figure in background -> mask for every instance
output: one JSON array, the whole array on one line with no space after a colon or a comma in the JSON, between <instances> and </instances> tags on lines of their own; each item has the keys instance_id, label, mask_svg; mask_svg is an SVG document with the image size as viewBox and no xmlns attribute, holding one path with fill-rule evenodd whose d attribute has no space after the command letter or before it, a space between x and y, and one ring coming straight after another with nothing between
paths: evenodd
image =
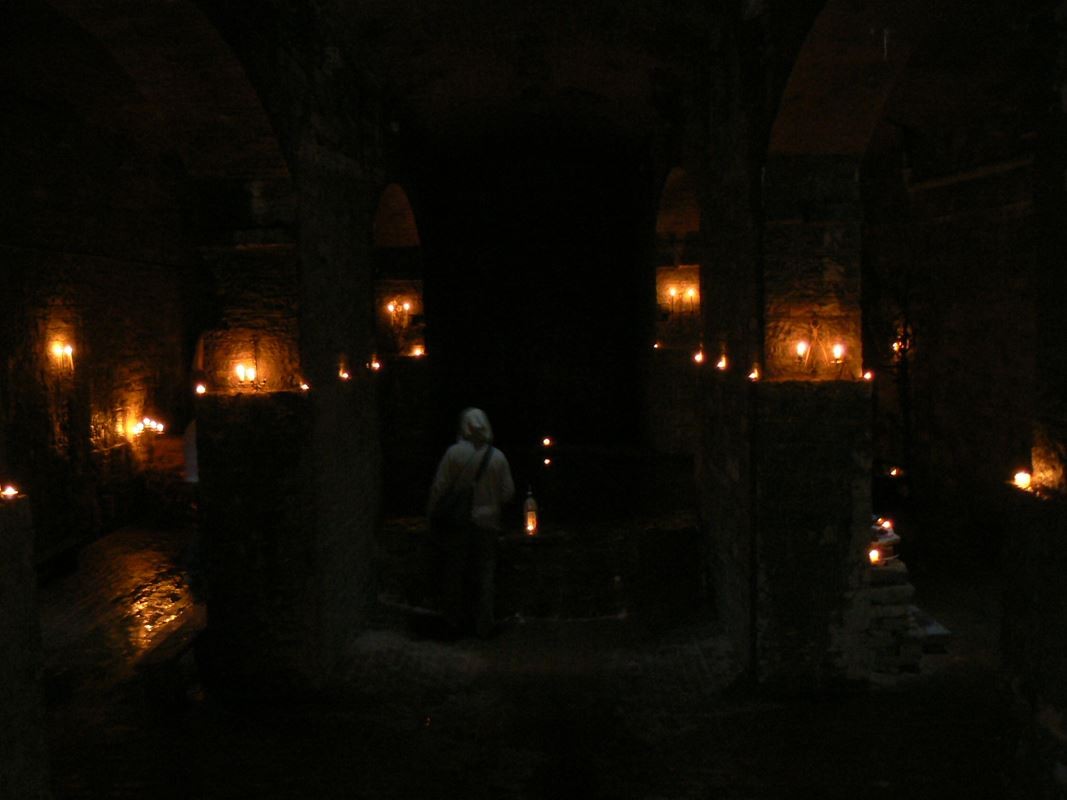
<instances>
[{"instance_id":1,"label":"figure in background","mask_svg":"<svg viewBox=\"0 0 1067 800\"><path fill-rule=\"evenodd\" d=\"M503 453L492 446L492 430L486 414L478 408L469 408L461 412L457 442L448 448L439 465L432 485L428 509L434 542L441 552L441 576L442 612L450 635L459 635L472 629L480 637L490 636L494 627L495 575L497 559L497 538L501 532L501 506L513 497L514 486L509 464Z\"/></svg>"}]
</instances>

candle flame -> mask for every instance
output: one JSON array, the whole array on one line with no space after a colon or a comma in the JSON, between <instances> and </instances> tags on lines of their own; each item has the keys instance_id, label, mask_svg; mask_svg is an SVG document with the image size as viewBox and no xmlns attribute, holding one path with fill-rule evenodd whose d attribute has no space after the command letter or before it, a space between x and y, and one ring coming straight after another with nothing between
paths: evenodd
<instances>
[{"instance_id":1,"label":"candle flame","mask_svg":"<svg viewBox=\"0 0 1067 800\"><path fill-rule=\"evenodd\" d=\"M54 357L59 358L63 356L65 351L63 343L56 341L51 346L51 353Z\"/></svg>"},{"instance_id":2,"label":"candle flame","mask_svg":"<svg viewBox=\"0 0 1067 800\"><path fill-rule=\"evenodd\" d=\"M392 302L390 302L387 306L387 310L391 313L395 313L396 309L396 304Z\"/></svg>"},{"instance_id":3,"label":"candle flame","mask_svg":"<svg viewBox=\"0 0 1067 800\"><path fill-rule=\"evenodd\" d=\"M423 357L426 353L424 346L420 345L417 345L412 348L411 356L416 357Z\"/></svg>"},{"instance_id":4,"label":"candle flame","mask_svg":"<svg viewBox=\"0 0 1067 800\"><path fill-rule=\"evenodd\" d=\"M350 376L349 372L343 367L340 367L338 374L340 379L345 380L349 380Z\"/></svg>"},{"instance_id":5,"label":"candle flame","mask_svg":"<svg viewBox=\"0 0 1067 800\"><path fill-rule=\"evenodd\" d=\"M533 535L536 533L538 524L536 511L531 510L526 512L525 517L525 527L526 531L529 535Z\"/></svg>"},{"instance_id":6,"label":"candle flame","mask_svg":"<svg viewBox=\"0 0 1067 800\"><path fill-rule=\"evenodd\" d=\"M879 518L877 521L878 526L886 530L892 530L893 526L892 520L885 518Z\"/></svg>"},{"instance_id":7,"label":"candle flame","mask_svg":"<svg viewBox=\"0 0 1067 800\"><path fill-rule=\"evenodd\" d=\"M1013 480L1014 485L1021 490L1028 491L1032 488L1032 478L1031 473L1024 471L1020 471L1015 473Z\"/></svg>"},{"instance_id":8,"label":"candle flame","mask_svg":"<svg viewBox=\"0 0 1067 800\"><path fill-rule=\"evenodd\" d=\"M245 382L247 373L245 365L242 363L238 363L235 367L235 373L239 382Z\"/></svg>"},{"instance_id":9,"label":"candle flame","mask_svg":"<svg viewBox=\"0 0 1067 800\"><path fill-rule=\"evenodd\" d=\"M544 437L542 440L542 445L546 447L552 446L553 440L549 437Z\"/></svg>"},{"instance_id":10,"label":"candle flame","mask_svg":"<svg viewBox=\"0 0 1067 800\"><path fill-rule=\"evenodd\" d=\"M697 351L693 356L693 361L698 364L702 364L704 361L704 355L703 351Z\"/></svg>"},{"instance_id":11,"label":"candle flame","mask_svg":"<svg viewBox=\"0 0 1067 800\"><path fill-rule=\"evenodd\" d=\"M727 357L724 353L720 358L716 364L716 368L721 371L725 371L728 366L728 362Z\"/></svg>"},{"instance_id":12,"label":"candle flame","mask_svg":"<svg viewBox=\"0 0 1067 800\"><path fill-rule=\"evenodd\" d=\"M868 556L869 560L872 565L876 565L880 563L882 559L882 555L880 551L876 548L869 549Z\"/></svg>"},{"instance_id":13,"label":"candle flame","mask_svg":"<svg viewBox=\"0 0 1067 800\"><path fill-rule=\"evenodd\" d=\"M832 354L834 362L839 362L843 360L845 353L845 346L840 343L835 343L832 347Z\"/></svg>"},{"instance_id":14,"label":"candle flame","mask_svg":"<svg viewBox=\"0 0 1067 800\"><path fill-rule=\"evenodd\" d=\"M758 366L754 366L748 376L749 380L754 381L758 381L760 378L760 372Z\"/></svg>"},{"instance_id":15,"label":"candle flame","mask_svg":"<svg viewBox=\"0 0 1067 800\"><path fill-rule=\"evenodd\" d=\"M686 296L691 299L695 298L696 296L696 290L693 288L689 288L686 293Z\"/></svg>"},{"instance_id":16,"label":"candle flame","mask_svg":"<svg viewBox=\"0 0 1067 800\"><path fill-rule=\"evenodd\" d=\"M299 388L303 391L307 391L311 388L310 387L306 382L302 382L299 384Z\"/></svg>"},{"instance_id":17,"label":"candle flame","mask_svg":"<svg viewBox=\"0 0 1067 800\"><path fill-rule=\"evenodd\" d=\"M207 389L206 385L203 383L198 383L195 387L195 394L202 395L206 393Z\"/></svg>"},{"instance_id":18,"label":"candle flame","mask_svg":"<svg viewBox=\"0 0 1067 800\"><path fill-rule=\"evenodd\" d=\"M369 362L368 361L366 367L373 371L378 371L382 368L382 363L378 360L376 355L372 355Z\"/></svg>"},{"instance_id":19,"label":"candle flame","mask_svg":"<svg viewBox=\"0 0 1067 800\"><path fill-rule=\"evenodd\" d=\"M678 292L677 288L673 286L669 287L668 292L669 296L673 298L677 296Z\"/></svg>"},{"instance_id":20,"label":"candle flame","mask_svg":"<svg viewBox=\"0 0 1067 800\"><path fill-rule=\"evenodd\" d=\"M808 352L809 348L809 345L807 341L799 341L796 345L795 349L796 353L799 358L804 358Z\"/></svg>"},{"instance_id":21,"label":"candle flame","mask_svg":"<svg viewBox=\"0 0 1067 800\"><path fill-rule=\"evenodd\" d=\"M0 493L4 498L11 499L17 497L19 493L17 489L12 485L6 485Z\"/></svg>"},{"instance_id":22,"label":"candle flame","mask_svg":"<svg viewBox=\"0 0 1067 800\"><path fill-rule=\"evenodd\" d=\"M402 307L405 312L410 311L412 306L410 302L404 302L402 306Z\"/></svg>"},{"instance_id":23,"label":"candle flame","mask_svg":"<svg viewBox=\"0 0 1067 800\"><path fill-rule=\"evenodd\" d=\"M659 341L653 343L652 348L655 349L660 349L661 345Z\"/></svg>"},{"instance_id":24,"label":"candle flame","mask_svg":"<svg viewBox=\"0 0 1067 800\"><path fill-rule=\"evenodd\" d=\"M869 370L864 372L862 377L866 381L872 381L874 377L874 373Z\"/></svg>"},{"instance_id":25,"label":"candle flame","mask_svg":"<svg viewBox=\"0 0 1067 800\"><path fill-rule=\"evenodd\" d=\"M544 457L543 462L546 467L551 465L552 461L551 458L545 458Z\"/></svg>"},{"instance_id":26,"label":"candle flame","mask_svg":"<svg viewBox=\"0 0 1067 800\"><path fill-rule=\"evenodd\" d=\"M891 467L888 471L888 475L892 477L898 477L902 474L902 470L898 467Z\"/></svg>"}]
</instances>

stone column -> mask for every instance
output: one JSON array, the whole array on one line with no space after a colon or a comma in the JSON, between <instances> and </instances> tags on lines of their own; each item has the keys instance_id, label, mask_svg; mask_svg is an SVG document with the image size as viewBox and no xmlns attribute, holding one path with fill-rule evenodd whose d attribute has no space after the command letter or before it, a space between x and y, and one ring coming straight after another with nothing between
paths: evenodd
<instances>
[{"instance_id":1,"label":"stone column","mask_svg":"<svg viewBox=\"0 0 1067 800\"><path fill-rule=\"evenodd\" d=\"M35 596L36 578L32 555L34 535L29 500L23 497L0 500L0 721L0 797L42 800L49 797L43 707L41 691L42 659L39 617Z\"/></svg>"}]
</instances>

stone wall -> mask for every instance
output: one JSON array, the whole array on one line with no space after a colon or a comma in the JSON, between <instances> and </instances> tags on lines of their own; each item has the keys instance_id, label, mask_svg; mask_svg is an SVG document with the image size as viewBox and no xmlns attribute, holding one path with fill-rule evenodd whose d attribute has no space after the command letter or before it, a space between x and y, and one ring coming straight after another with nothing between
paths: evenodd
<instances>
[{"instance_id":1,"label":"stone wall","mask_svg":"<svg viewBox=\"0 0 1067 800\"><path fill-rule=\"evenodd\" d=\"M42 664L40 624L36 600L36 576L32 562L33 530L28 498L0 499L0 716L5 722L0 728L0 797L30 800L44 800L49 797L46 747L44 737L44 716L41 686Z\"/></svg>"}]
</instances>

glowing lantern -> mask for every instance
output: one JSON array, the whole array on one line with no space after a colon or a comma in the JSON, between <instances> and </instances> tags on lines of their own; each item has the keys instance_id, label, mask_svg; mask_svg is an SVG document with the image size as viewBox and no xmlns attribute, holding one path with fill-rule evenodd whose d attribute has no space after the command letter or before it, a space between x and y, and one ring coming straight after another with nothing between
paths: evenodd
<instances>
[{"instance_id":1,"label":"glowing lantern","mask_svg":"<svg viewBox=\"0 0 1067 800\"><path fill-rule=\"evenodd\" d=\"M12 485L6 485L0 493L0 497L6 500L11 500L16 498L20 495L18 489Z\"/></svg>"},{"instance_id":2,"label":"glowing lantern","mask_svg":"<svg viewBox=\"0 0 1067 800\"><path fill-rule=\"evenodd\" d=\"M1030 491L1032 486L1032 477L1030 473L1026 471L1020 471L1014 474L1013 481L1014 485L1021 490L1026 491Z\"/></svg>"},{"instance_id":3,"label":"glowing lantern","mask_svg":"<svg viewBox=\"0 0 1067 800\"><path fill-rule=\"evenodd\" d=\"M195 393L198 395L202 395L206 393L207 389L206 385L203 383L197 383L195 387Z\"/></svg>"},{"instance_id":4,"label":"glowing lantern","mask_svg":"<svg viewBox=\"0 0 1067 800\"><path fill-rule=\"evenodd\" d=\"M527 495L524 505L524 512L525 530L527 535L534 536L538 531L538 506L531 489Z\"/></svg>"}]
</instances>

